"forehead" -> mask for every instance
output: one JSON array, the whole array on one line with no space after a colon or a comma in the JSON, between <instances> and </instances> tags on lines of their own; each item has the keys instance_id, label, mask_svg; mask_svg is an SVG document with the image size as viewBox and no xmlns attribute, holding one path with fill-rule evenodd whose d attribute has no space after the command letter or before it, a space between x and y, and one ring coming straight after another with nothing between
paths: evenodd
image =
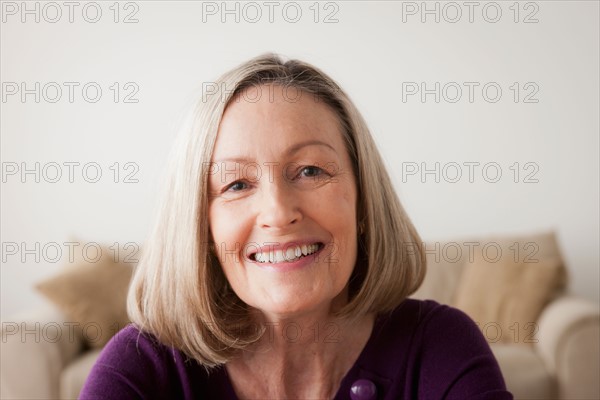
<instances>
[{"instance_id":1,"label":"forehead","mask_svg":"<svg viewBox=\"0 0 600 400\"><path fill-rule=\"evenodd\" d=\"M244 153L253 152L257 147L264 151L266 146L273 154L278 154L299 141L308 140L322 140L340 151L343 146L343 140L340 121L336 114L323 100L296 88L277 85L262 85L248 88L231 101L224 112L218 133L213 156L218 157L232 153Z\"/></svg>"}]
</instances>

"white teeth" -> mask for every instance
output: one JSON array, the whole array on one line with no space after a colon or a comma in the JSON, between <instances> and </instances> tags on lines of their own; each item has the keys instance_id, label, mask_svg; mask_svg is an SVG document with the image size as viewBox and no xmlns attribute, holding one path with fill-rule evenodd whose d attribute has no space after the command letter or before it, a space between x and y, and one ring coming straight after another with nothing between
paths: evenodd
<instances>
[{"instance_id":1,"label":"white teeth","mask_svg":"<svg viewBox=\"0 0 600 400\"><path fill-rule=\"evenodd\" d=\"M291 247L286 250L286 260L292 260L296 258L298 256L296 256L294 247Z\"/></svg>"},{"instance_id":2,"label":"white teeth","mask_svg":"<svg viewBox=\"0 0 600 400\"><path fill-rule=\"evenodd\" d=\"M308 246L306 245L302 245L301 247L301 251L303 255L307 255L308 253Z\"/></svg>"},{"instance_id":3,"label":"white teeth","mask_svg":"<svg viewBox=\"0 0 600 400\"><path fill-rule=\"evenodd\" d=\"M285 259L284 255L282 250L276 250L275 252L275 256L274 260L281 260ZM274 262L273 260L272 262Z\"/></svg>"},{"instance_id":4,"label":"white teeth","mask_svg":"<svg viewBox=\"0 0 600 400\"><path fill-rule=\"evenodd\" d=\"M254 258L257 261L261 263L278 263L286 261L289 262L294 261L299 258L313 253L317 251L320 246L317 244L313 244L309 245L293 246L288 247L285 251L281 249L270 251L261 252L255 253Z\"/></svg>"}]
</instances>

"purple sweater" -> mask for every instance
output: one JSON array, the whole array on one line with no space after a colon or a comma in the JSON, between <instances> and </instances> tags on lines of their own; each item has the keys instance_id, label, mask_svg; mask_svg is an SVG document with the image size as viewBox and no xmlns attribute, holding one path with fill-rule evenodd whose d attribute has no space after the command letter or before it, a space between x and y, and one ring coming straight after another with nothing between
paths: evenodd
<instances>
[{"instance_id":1,"label":"purple sweater","mask_svg":"<svg viewBox=\"0 0 600 400\"><path fill-rule=\"evenodd\" d=\"M472 319L460 310L428 300L407 299L391 313L379 316L376 320L371 336L359 357L342 381L335 399L350 399L351 385L362 378L374 382L377 392L376 399L461 399L496 400L513 399L507 390L499 367L487 342ZM155 338L129 325L114 336L101 353L88 378L80 395L81 399L237 399L225 368L219 368L208 374L203 367L180 352L157 342Z\"/></svg>"}]
</instances>

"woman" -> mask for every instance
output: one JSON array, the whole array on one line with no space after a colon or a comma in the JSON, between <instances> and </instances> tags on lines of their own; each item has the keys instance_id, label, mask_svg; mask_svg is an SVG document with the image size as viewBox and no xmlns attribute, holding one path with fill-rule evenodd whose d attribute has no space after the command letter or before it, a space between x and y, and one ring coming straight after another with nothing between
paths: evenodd
<instances>
[{"instance_id":1,"label":"woman","mask_svg":"<svg viewBox=\"0 0 600 400\"><path fill-rule=\"evenodd\" d=\"M429 301L406 299L421 285L425 272L425 258L419 237L400 204L366 124L347 95L333 80L311 65L295 60L284 62L277 55L268 54L255 58L224 75L217 83L220 92L202 98L175 150L159 218L130 287L128 310L133 323L117 334L104 349L87 381L80 398L333 399L455 399L509 399L497 362L474 322L458 310Z\"/></svg>"}]
</instances>

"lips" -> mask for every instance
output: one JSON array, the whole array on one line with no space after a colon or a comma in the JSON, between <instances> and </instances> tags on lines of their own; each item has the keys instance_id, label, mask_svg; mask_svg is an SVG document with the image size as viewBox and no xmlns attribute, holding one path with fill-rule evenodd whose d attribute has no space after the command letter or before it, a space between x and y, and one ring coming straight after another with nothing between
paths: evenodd
<instances>
[{"instance_id":1,"label":"lips","mask_svg":"<svg viewBox=\"0 0 600 400\"><path fill-rule=\"evenodd\" d=\"M321 242L312 242L307 243L288 243L282 246L274 246L276 245L262 247L259 251L249 254L250 260L260 263L272 263L293 262L316 252L323 248L324 244Z\"/></svg>"}]
</instances>

